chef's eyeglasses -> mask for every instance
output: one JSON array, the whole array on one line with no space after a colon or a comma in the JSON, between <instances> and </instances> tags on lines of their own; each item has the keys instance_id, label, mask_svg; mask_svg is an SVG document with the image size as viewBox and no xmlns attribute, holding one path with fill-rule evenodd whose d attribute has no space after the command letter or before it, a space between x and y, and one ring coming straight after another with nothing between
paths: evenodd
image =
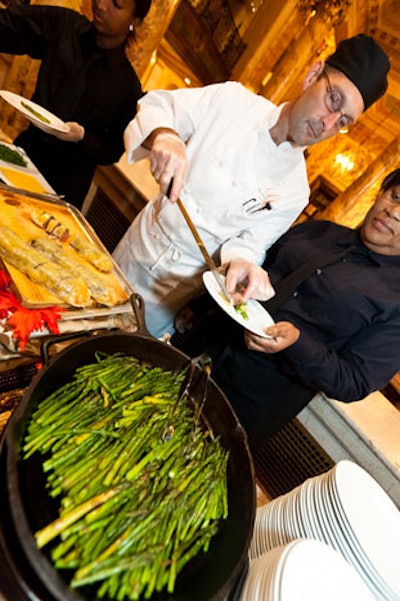
<instances>
[{"instance_id":1,"label":"chef's eyeglasses","mask_svg":"<svg viewBox=\"0 0 400 601\"><path fill-rule=\"evenodd\" d=\"M326 107L330 113L340 112L340 116L336 123L336 126L340 133L348 133L353 123L352 119L342 112L341 108L343 104L343 98L342 94L338 91L332 88L326 69L323 70L323 75L327 82L328 86L326 89L325 103Z\"/></svg>"}]
</instances>

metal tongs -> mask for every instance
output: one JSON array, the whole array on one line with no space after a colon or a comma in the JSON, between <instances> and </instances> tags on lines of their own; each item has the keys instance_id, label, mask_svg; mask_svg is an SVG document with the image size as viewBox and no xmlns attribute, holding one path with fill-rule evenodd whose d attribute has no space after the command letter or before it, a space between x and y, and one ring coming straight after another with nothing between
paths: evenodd
<instances>
[{"instance_id":1,"label":"metal tongs","mask_svg":"<svg viewBox=\"0 0 400 601\"><path fill-rule=\"evenodd\" d=\"M178 198L176 202L191 231L199 249L203 256L209 269L212 273L224 297L230 305L232 301L225 285L223 278L210 254L208 252L201 237L198 232L198 231L180 198ZM173 182L172 178L167 191L167 197L169 197Z\"/></svg>"},{"instance_id":2,"label":"metal tongs","mask_svg":"<svg viewBox=\"0 0 400 601\"><path fill-rule=\"evenodd\" d=\"M213 437L212 429L204 415L203 410L207 396L207 392L208 382L211 374L212 364L211 358L205 353L191 359L185 382L177 399L170 409L167 425L166 425L160 438L164 442L170 441L174 434L174 429L173 418L177 408L182 400L186 398L194 405L196 410L195 419L195 428L199 423L201 418ZM203 379L203 390L200 401L195 401L194 394ZM201 370L196 379L195 375L199 366Z\"/></svg>"}]
</instances>

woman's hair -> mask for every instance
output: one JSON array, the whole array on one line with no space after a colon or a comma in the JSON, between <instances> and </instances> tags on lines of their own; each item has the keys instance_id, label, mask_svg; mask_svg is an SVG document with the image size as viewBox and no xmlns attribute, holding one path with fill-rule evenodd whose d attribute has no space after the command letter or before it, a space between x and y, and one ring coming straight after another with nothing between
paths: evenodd
<instances>
[{"instance_id":1,"label":"woman's hair","mask_svg":"<svg viewBox=\"0 0 400 601\"><path fill-rule=\"evenodd\" d=\"M141 20L143 20L146 16L149 11L151 3L151 0L135 0L135 6L133 16Z\"/></svg>"},{"instance_id":2,"label":"woman's hair","mask_svg":"<svg viewBox=\"0 0 400 601\"><path fill-rule=\"evenodd\" d=\"M386 176L383 181L380 188L381 192L385 192L391 188L400 185L400 168L397 168Z\"/></svg>"}]
</instances>

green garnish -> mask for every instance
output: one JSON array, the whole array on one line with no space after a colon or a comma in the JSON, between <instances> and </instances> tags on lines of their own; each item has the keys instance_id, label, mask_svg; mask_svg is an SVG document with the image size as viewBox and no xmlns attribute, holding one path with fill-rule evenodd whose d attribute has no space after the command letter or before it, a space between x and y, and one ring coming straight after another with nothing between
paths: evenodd
<instances>
[{"instance_id":1,"label":"green garnish","mask_svg":"<svg viewBox=\"0 0 400 601\"><path fill-rule=\"evenodd\" d=\"M22 101L21 100L21 105L28 110L35 116L40 120L46 123L50 124L50 120L48 119L39 112L34 109L34 108Z\"/></svg>"},{"instance_id":2,"label":"green garnish","mask_svg":"<svg viewBox=\"0 0 400 601\"><path fill-rule=\"evenodd\" d=\"M242 303L238 305L237 305L234 307L236 312L241 315L244 320L248 320L249 318L247 310L247 305L246 303Z\"/></svg>"},{"instance_id":3,"label":"green garnish","mask_svg":"<svg viewBox=\"0 0 400 601\"><path fill-rule=\"evenodd\" d=\"M13 164L20 166L27 166L27 162L21 154L17 151L5 145L0 143L0 159Z\"/></svg>"}]
</instances>

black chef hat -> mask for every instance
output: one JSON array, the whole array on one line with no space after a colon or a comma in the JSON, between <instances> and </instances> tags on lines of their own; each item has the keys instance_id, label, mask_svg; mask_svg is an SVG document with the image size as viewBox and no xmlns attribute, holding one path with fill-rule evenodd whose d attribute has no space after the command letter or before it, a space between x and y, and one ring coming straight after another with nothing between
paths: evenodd
<instances>
[{"instance_id":1,"label":"black chef hat","mask_svg":"<svg viewBox=\"0 0 400 601\"><path fill-rule=\"evenodd\" d=\"M342 41L338 45L336 50L331 56L326 59L326 63L342 72L356 85L362 96L364 103L364 111L383 95L388 87L387 74L390 68L390 63L387 55L372 37L362 34L350 38Z\"/></svg>"}]
</instances>

